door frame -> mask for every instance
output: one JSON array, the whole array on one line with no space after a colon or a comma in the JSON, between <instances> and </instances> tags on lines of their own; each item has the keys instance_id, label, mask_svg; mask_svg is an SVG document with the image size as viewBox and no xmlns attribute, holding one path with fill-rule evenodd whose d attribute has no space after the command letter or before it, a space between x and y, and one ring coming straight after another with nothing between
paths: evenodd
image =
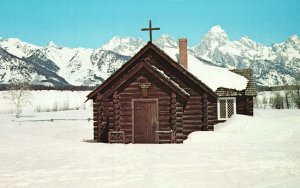
<instances>
[{"instance_id":1,"label":"door frame","mask_svg":"<svg viewBox=\"0 0 300 188\"><path fill-rule=\"evenodd\" d=\"M159 112L158 99L156 98L150 98L152 99L146 98L140 98L136 99L132 99L131 103L132 107L131 109L132 111L132 143L136 143L134 141L134 129L135 131L134 126L135 128L134 121L134 102L139 101L154 101L156 103L157 109L157 126L155 131L159 130L159 120L158 122ZM154 137L155 139L155 134Z\"/></svg>"}]
</instances>

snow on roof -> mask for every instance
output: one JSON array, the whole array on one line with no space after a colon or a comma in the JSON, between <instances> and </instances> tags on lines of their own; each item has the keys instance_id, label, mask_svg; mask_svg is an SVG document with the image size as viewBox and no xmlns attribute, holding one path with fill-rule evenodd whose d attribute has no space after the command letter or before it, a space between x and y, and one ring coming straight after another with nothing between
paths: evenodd
<instances>
[{"instance_id":1,"label":"snow on roof","mask_svg":"<svg viewBox=\"0 0 300 188\"><path fill-rule=\"evenodd\" d=\"M164 77L170 81L171 81L173 85L179 89L188 96L189 96L191 95L182 88L180 86L164 73L165 72L159 69L153 65L151 66Z\"/></svg>"},{"instance_id":2,"label":"snow on roof","mask_svg":"<svg viewBox=\"0 0 300 188\"><path fill-rule=\"evenodd\" d=\"M188 58L188 70L201 81L209 87L214 91L221 87L231 89L242 90L246 89L248 80L245 77L232 72L228 69L214 66L211 66L204 63L197 59L193 56L189 55Z\"/></svg>"},{"instance_id":3,"label":"snow on roof","mask_svg":"<svg viewBox=\"0 0 300 188\"><path fill-rule=\"evenodd\" d=\"M248 80L245 77L238 74L232 72L228 69L209 65L205 62L198 59L192 55L188 53L188 71L191 73L207 86L214 91L221 87L225 88L238 90L238 91L246 89ZM178 62L178 50L177 50L173 48L164 48L163 51L165 51L171 58L177 62Z\"/></svg>"}]
</instances>

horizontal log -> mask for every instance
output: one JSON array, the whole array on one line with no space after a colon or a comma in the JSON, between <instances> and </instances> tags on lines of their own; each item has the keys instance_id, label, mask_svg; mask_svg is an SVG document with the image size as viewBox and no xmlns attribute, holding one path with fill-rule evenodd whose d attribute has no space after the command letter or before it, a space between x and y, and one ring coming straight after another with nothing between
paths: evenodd
<instances>
[{"instance_id":1,"label":"horizontal log","mask_svg":"<svg viewBox=\"0 0 300 188\"><path fill-rule=\"evenodd\" d=\"M195 115L196 116L201 114L202 112L199 110L186 109L183 113L183 116L190 115Z\"/></svg>"},{"instance_id":2,"label":"horizontal log","mask_svg":"<svg viewBox=\"0 0 300 188\"><path fill-rule=\"evenodd\" d=\"M200 118L200 120L198 119L183 119L183 124L186 125L197 125L197 124L201 125L202 121Z\"/></svg>"},{"instance_id":3,"label":"horizontal log","mask_svg":"<svg viewBox=\"0 0 300 188\"><path fill-rule=\"evenodd\" d=\"M168 106L169 108L170 104L170 101L159 101L159 106Z\"/></svg>"},{"instance_id":4,"label":"horizontal log","mask_svg":"<svg viewBox=\"0 0 300 188\"><path fill-rule=\"evenodd\" d=\"M130 86L123 90L120 94L124 93L125 92L134 93L139 91L138 85L134 85L136 86Z\"/></svg>"},{"instance_id":5,"label":"horizontal log","mask_svg":"<svg viewBox=\"0 0 300 188\"><path fill-rule=\"evenodd\" d=\"M210 125L214 125L217 121L218 120L208 120L208 124Z\"/></svg>"},{"instance_id":6,"label":"horizontal log","mask_svg":"<svg viewBox=\"0 0 300 188\"><path fill-rule=\"evenodd\" d=\"M119 99L120 102L128 102L132 100L132 98L130 97L124 97L120 96Z\"/></svg>"},{"instance_id":7,"label":"horizontal log","mask_svg":"<svg viewBox=\"0 0 300 188\"><path fill-rule=\"evenodd\" d=\"M216 120L218 118L213 116L208 116L208 118L206 119L211 120Z\"/></svg>"},{"instance_id":8,"label":"horizontal log","mask_svg":"<svg viewBox=\"0 0 300 188\"><path fill-rule=\"evenodd\" d=\"M183 122L183 120L181 119L176 119L176 125L182 124Z\"/></svg>"},{"instance_id":9,"label":"horizontal log","mask_svg":"<svg viewBox=\"0 0 300 188\"><path fill-rule=\"evenodd\" d=\"M167 97L168 95L164 93L160 92L148 92L148 97L159 98Z\"/></svg>"},{"instance_id":10,"label":"horizontal log","mask_svg":"<svg viewBox=\"0 0 300 188\"><path fill-rule=\"evenodd\" d=\"M131 113L132 109L131 107L121 107L120 110L120 112L124 111L122 112L126 111L130 111Z\"/></svg>"},{"instance_id":11,"label":"horizontal log","mask_svg":"<svg viewBox=\"0 0 300 188\"><path fill-rule=\"evenodd\" d=\"M120 125L123 129L128 128L126 129L131 129L132 127L132 123L126 123L120 122Z\"/></svg>"},{"instance_id":12,"label":"horizontal log","mask_svg":"<svg viewBox=\"0 0 300 188\"><path fill-rule=\"evenodd\" d=\"M189 101L201 101L202 97L197 95L196 93L196 95L189 93L192 95L189 97Z\"/></svg>"},{"instance_id":13,"label":"horizontal log","mask_svg":"<svg viewBox=\"0 0 300 188\"><path fill-rule=\"evenodd\" d=\"M170 101L170 97L168 96L162 96L158 99L161 100Z\"/></svg>"},{"instance_id":14,"label":"horizontal log","mask_svg":"<svg viewBox=\"0 0 300 188\"><path fill-rule=\"evenodd\" d=\"M165 127L166 126L170 126L170 122L166 121L162 122L159 122L159 128L161 126Z\"/></svg>"},{"instance_id":15,"label":"horizontal log","mask_svg":"<svg viewBox=\"0 0 300 188\"><path fill-rule=\"evenodd\" d=\"M159 111L165 111L169 112L170 111L170 107L168 106L159 106Z\"/></svg>"},{"instance_id":16,"label":"horizontal log","mask_svg":"<svg viewBox=\"0 0 300 188\"><path fill-rule=\"evenodd\" d=\"M187 106L203 106L203 104L202 103L198 101L193 101L195 102L188 102Z\"/></svg>"},{"instance_id":17,"label":"horizontal log","mask_svg":"<svg viewBox=\"0 0 300 188\"><path fill-rule=\"evenodd\" d=\"M122 109L124 106L132 106L132 102L130 101L125 101L127 102L121 101L120 104Z\"/></svg>"},{"instance_id":18,"label":"horizontal log","mask_svg":"<svg viewBox=\"0 0 300 188\"><path fill-rule=\"evenodd\" d=\"M185 111L190 110L201 110L202 109L202 105L187 105L185 109Z\"/></svg>"},{"instance_id":19,"label":"horizontal log","mask_svg":"<svg viewBox=\"0 0 300 188\"><path fill-rule=\"evenodd\" d=\"M120 121L124 121L125 122L130 121L131 123L132 119L132 116L121 116L120 119Z\"/></svg>"},{"instance_id":20,"label":"horizontal log","mask_svg":"<svg viewBox=\"0 0 300 188\"><path fill-rule=\"evenodd\" d=\"M170 120L170 116L159 116L158 118L159 122L162 121L166 121Z\"/></svg>"},{"instance_id":21,"label":"horizontal log","mask_svg":"<svg viewBox=\"0 0 300 188\"><path fill-rule=\"evenodd\" d=\"M159 112L159 116L170 116L172 114L169 112L164 112L166 111L163 112L159 111L158 114Z\"/></svg>"},{"instance_id":22,"label":"horizontal log","mask_svg":"<svg viewBox=\"0 0 300 188\"><path fill-rule=\"evenodd\" d=\"M123 93L119 95L121 96L119 97L126 98L138 98L142 95L138 93Z\"/></svg>"},{"instance_id":23,"label":"horizontal log","mask_svg":"<svg viewBox=\"0 0 300 188\"><path fill-rule=\"evenodd\" d=\"M197 131L201 131L201 127L188 127L190 128L185 128L182 133L184 134L182 135L187 135L191 133L192 132Z\"/></svg>"},{"instance_id":24,"label":"horizontal log","mask_svg":"<svg viewBox=\"0 0 300 188\"><path fill-rule=\"evenodd\" d=\"M176 104L176 110L178 111L182 111L183 109L183 107L177 103Z\"/></svg>"},{"instance_id":25,"label":"horizontal log","mask_svg":"<svg viewBox=\"0 0 300 188\"><path fill-rule=\"evenodd\" d=\"M189 115L184 115L183 118L184 121L189 120L199 120L200 121L203 116L201 115L197 116Z\"/></svg>"},{"instance_id":26,"label":"horizontal log","mask_svg":"<svg viewBox=\"0 0 300 188\"><path fill-rule=\"evenodd\" d=\"M176 117L182 117L183 115L183 113L181 112L176 112Z\"/></svg>"}]
</instances>

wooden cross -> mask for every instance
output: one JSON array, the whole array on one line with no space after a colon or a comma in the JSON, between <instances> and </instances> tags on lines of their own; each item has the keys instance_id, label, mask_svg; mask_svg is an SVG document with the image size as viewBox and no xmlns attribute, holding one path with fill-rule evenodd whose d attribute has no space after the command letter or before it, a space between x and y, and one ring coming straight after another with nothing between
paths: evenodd
<instances>
[{"instance_id":1,"label":"wooden cross","mask_svg":"<svg viewBox=\"0 0 300 188\"><path fill-rule=\"evenodd\" d=\"M160 28L152 28L151 20L149 20L149 28L143 28L140 30L145 31L149 31L150 37L150 41L152 44L152 30L160 30Z\"/></svg>"}]
</instances>

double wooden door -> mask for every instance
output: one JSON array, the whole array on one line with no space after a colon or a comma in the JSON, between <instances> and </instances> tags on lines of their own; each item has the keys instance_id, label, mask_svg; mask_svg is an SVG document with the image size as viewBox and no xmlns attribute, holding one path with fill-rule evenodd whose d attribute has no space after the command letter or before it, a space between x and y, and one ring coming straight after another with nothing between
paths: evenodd
<instances>
[{"instance_id":1,"label":"double wooden door","mask_svg":"<svg viewBox=\"0 0 300 188\"><path fill-rule=\"evenodd\" d=\"M134 138L133 142L136 143L155 143L155 132L158 128L158 104L157 100L153 99L135 99L137 100L133 100L133 134Z\"/></svg>"}]
</instances>

